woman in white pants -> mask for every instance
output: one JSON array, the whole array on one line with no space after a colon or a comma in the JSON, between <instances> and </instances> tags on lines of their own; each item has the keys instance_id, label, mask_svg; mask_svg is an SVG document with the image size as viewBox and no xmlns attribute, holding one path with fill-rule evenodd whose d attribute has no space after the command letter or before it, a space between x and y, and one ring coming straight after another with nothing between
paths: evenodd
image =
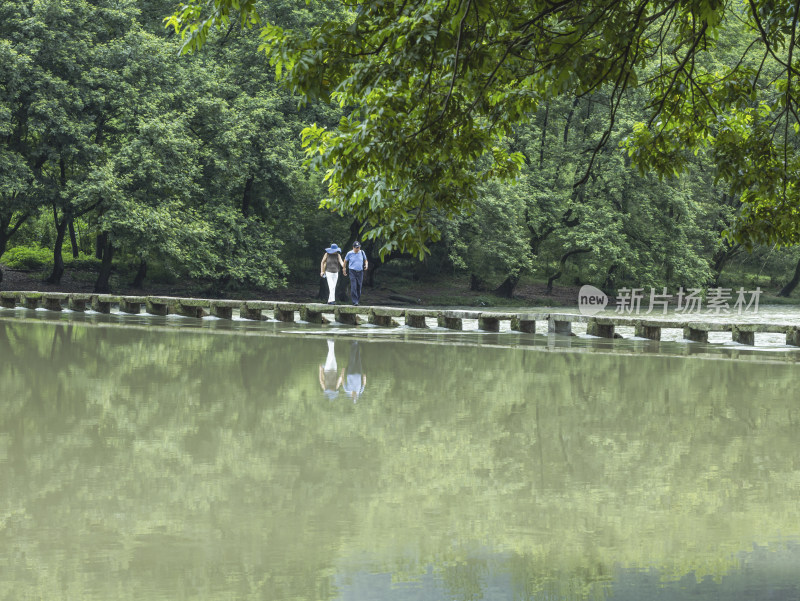
<instances>
[{"instance_id":1,"label":"woman in white pants","mask_svg":"<svg viewBox=\"0 0 800 601\"><path fill-rule=\"evenodd\" d=\"M325 395L331 400L335 399L339 393L339 389L343 384L344 370L340 373L338 372L335 351L334 339L327 340L328 351L325 364L319 366L319 381Z\"/></svg>"},{"instance_id":2,"label":"woman in white pants","mask_svg":"<svg viewBox=\"0 0 800 601\"><path fill-rule=\"evenodd\" d=\"M340 253L341 249L334 243L328 248L326 248L321 263L321 277L326 277L329 289L329 293L328 304L331 305L335 304L335 293L339 275L340 269L345 267Z\"/></svg>"}]
</instances>

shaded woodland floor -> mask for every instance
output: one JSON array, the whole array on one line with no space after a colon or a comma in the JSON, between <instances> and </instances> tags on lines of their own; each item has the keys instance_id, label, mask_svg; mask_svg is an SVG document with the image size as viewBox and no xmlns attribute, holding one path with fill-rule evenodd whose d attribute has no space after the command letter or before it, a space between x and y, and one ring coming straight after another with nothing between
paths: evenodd
<instances>
[{"instance_id":1,"label":"shaded woodland floor","mask_svg":"<svg viewBox=\"0 0 800 601\"><path fill-rule=\"evenodd\" d=\"M576 306L579 286L554 286L552 294L546 294L546 284L519 284L513 299L506 299L487 292L469 291L469 277L460 278L449 277L439 280L412 281L398 278L381 279L373 288L365 286L361 304L389 305L466 306L472 307L509 306ZM147 283L141 288L135 288L129 285L112 285L112 294L135 295L153 295L187 297L237 298L307 302L317 299L328 289L321 289L319 282L293 282L283 289L269 291L240 289L228 291L203 290L196 282L183 281L175 283ZM60 284L49 284L44 281L48 274L43 271L20 271L3 268L3 278L0 284L0 290L89 293L93 292L93 280L87 272L66 269ZM341 302L347 302L345 290L349 283L346 277L338 286L338 297Z\"/></svg>"}]
</instances>

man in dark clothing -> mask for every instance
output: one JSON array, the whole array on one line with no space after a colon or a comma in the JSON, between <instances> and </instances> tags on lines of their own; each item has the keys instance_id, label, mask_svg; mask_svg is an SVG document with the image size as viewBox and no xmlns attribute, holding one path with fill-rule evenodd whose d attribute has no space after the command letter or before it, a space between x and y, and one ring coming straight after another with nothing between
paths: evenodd
<instances>
[{"instance_id":1,"label":"man in dark clothing","mask_svg":"<svg viewBox=\"0 0 800 601\"><path fill-rule=\"evenodd\" d=\"M366 376L363 371L359 344L357 341L351 343L349 361L342 380L342 389L355 403L363 393L366 383Z\"/></svg>"},{"instance_id":2,"label":"man in dark clothing","mask_svg":"<svg viewBox=\"0 0 800 601\"><path fill-rule=\"evenodd\" d=\"M361 249L361 244L357 241L353 243L353 250L348 252L344 259L345 267L345 275L349 275L351 286L351 298L353 305L357 306L359 305L363 282L364 271L368 270L368 262L365 254Z\"/></svg>"}]
</instances>

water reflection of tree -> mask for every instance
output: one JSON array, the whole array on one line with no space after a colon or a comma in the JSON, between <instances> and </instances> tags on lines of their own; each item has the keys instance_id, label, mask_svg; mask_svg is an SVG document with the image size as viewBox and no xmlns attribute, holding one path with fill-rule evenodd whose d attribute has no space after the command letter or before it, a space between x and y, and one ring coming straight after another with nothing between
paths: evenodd
<instances>
[{"instance_id":1,"label":"water reflection of tree","mask_svg":"<svg viewBox=\"0 0 800 601\"><path fill-rule=\"evenodd\" d=\"M509 555L500 566L529 598L545 590L597 591L616 563L634 565L645 560L672 574L725 572L736 552L776 532L797 533L795 367L645 356L627 357L369 342L363 360L370 374L370 392L357 406L319 402L316 340L60 326L0 321L0 459L0 508L0 547L14 573L0 584L2 599L23 581L56 597L62 586L97 591L97 598L140 598L154 583L179 599L188 583L210 598L222 598L221 580L240 597L316 599L335 597L330 578L342 559L363 554L404 579L435 565L452 590L480 592L481 562L474 559L474 543Z\"/></svg>"}]
</instances>

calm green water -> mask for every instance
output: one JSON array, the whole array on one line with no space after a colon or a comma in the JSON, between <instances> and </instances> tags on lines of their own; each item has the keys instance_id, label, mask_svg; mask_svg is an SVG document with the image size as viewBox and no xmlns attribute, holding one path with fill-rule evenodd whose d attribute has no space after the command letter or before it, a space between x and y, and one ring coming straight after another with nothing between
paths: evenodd
<instances>
[{"instance_id":1,"label":"calm green water","mask_svg":"<svg viewBox=\"0 0 800 601\"><path fill-rule=\"evenodd\" d=\"M766 352L732 357L732 352L680 355L682 346L629 344L508 335L379 334L375 331L263 323L248 325L149 317L48 317L19 310L0 314L0 600L338 600L359 601L653 599L800 600L800 401L797 360Z\"/></svg>"}]
</instances>

